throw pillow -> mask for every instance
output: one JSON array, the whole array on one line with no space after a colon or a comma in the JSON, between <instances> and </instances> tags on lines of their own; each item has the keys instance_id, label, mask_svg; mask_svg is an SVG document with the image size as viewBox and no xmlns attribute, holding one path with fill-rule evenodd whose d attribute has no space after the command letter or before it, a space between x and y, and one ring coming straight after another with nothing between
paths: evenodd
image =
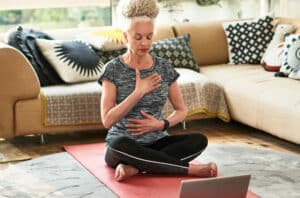
<instances>
[{"instance_id":1,"label":"throw pillow","mask_svg":"<svg viewBox=\"0 0 300 198\"><path fill-rule=\"evenodd\" d=\"M285 36L295 31L295 27L293 25L287 24L281 24L276 27L274 35L272 40L268 46L266 51L262 59L262 64L266 70L271 71L279 71L280 68L283 60L282 59L284 42Z\"/></svg>"},{"instance_id":2,"label":"throw pillow","mask_svg":"<svg viewBox=\"0 0 300 198\"><path fill-rule=\"evenodd\" d=\"M125 53L127 49L128 48L122 48L124 49L120 49L111 51L100 50L102 49L98 50L95 50L99 57L102 63L103 62L105 64L114 58L115 58Z\"/></svg>"},{"instance_id":3,"label":"throw pillow","mask_svg":"<svg viewBox=\"0 0 300 198\"><path fill-rule=\"evenodd\" d=\"M159 57L167 59L171 65L175 66L174 67L191 69L195 71L199 72L199 67L196 62L194 58L190 44L190 35L188 34L186 35L180 36L172 38L160 40L153 42L152 47L150 53Z\"/></svg>"},{"instance_id":4,"label":"throw pillow","mask_svg":"<svg viewBox=\"0 0 300 198\"><path fill-rule=\"evenodd\" d=\"M280 69L280 73L281 72L286 76L296 79L300 79L300 34L291 34L286 37L284 51L284 59L283 64Z\"/></svg>"},{"instance_id":5,"label":"throw pillow","mask_svg":"<svg viewBox=\"0 0 300 198\"><path fill-rule=\"evenodd\" d=\"M99 78L103 64L97 55L91 47L86 43L82 41L78 40L53 40L37 39L37 44L41 52L50 63L64 81L68 83L73 83L87 81L95 80Z\"/></svg>"},{"instance_id":6,"label":"throw pillow","mask_svg":"<svg viewBox=\"0 0 300 198\"><path fill-rule=\"evenodd\" d=\"M229 63L234 64L260 64L263 55L268 45L272 39L274 31L273 30L274 25L273 24L273 18L268 16L251 21L247 21L229 22L223 23L223 27L227 38L228 45L229 59Z\"/></svg>"},{"instance_id":7,"label":"throw pillow","mask_svg":"<svg viewBox=\"0 0 300 198\"><path fill-rule=\"evenodd\" d=\"M78 39L86 41L88 43L94 48L98 50L109 51L117 50L125 48L126 46L125 38L121 29L110 27L106 27L108 28L103 28L98 30L90 31L86 33L82 34L78 36Z\"/></svg>"},{"instance_id":8,"label":"throw pillow","mask_svg":"<svg viewBox=\"0 0 300 198\"><path fill-rule=\"evenodd\" d=\"M282 63L283 61L283 55L284 47L284 43L281 43L276 46L269 49L267 54L265 55L264 56L262 64L265 70L270 71L279 71Z\"/></svg>"}]
</instances>

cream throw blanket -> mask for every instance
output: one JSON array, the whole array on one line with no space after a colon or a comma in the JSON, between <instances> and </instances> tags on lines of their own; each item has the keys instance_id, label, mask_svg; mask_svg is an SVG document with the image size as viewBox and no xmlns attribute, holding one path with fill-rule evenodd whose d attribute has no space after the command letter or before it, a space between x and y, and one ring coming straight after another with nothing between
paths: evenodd
<instances>
[{"instance_id":1,"label":"cream throw blanket","mask_svg":"<svg viewBox=\"0 0 300 198\"><path fill-rule=\"evenodd\" d=\"M65 125L90 124L101 123L100 108L101 86L96 82L88 82L77 84L43 87L41 91L41 95L43 103L43 124L46 126ZM212 81L203 75L191 70L179 68L181 69L176 69L180 74L178 81L189 115L200 113L204 113L210 117L216 117L221 119L227 123L230 119L224 94L222 87L215 82ZM171 114L173 110L172 106L168 100L165 106L164 105L163 113L165 117Z\"/></svg>"}]
</instances>

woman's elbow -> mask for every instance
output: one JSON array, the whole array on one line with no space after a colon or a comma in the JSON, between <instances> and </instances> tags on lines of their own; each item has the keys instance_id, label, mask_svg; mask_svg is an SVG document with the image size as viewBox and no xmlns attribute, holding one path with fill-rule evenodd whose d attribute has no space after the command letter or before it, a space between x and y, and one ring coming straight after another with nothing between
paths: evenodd
<instances>
[{"instance_id":1,"label":"woman's elbow","mask_svg":"<svg viewBox=\"0 0 300 198\"><path fill-rule=\"evenodd\" d=\"M112 127L112 123L110 122L106 119L102 119L102 124L104 127L104 128L108 129Z\"/></svg>"}]
</instances>

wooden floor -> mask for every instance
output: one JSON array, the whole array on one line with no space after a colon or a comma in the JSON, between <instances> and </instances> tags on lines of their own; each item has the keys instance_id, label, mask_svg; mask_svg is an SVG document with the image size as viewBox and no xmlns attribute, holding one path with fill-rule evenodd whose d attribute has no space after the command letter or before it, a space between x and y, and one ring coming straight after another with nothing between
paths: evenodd
<instances>
[{"instance_id":1,"label":"wooden floor","mask_svg":"<svg viewBox=\"0 0 300 198\"><path fill-rule=\"evenodd\" d=\"M169 130L171 134L178 134L192 131L195 132L201 132L208 136L209 143L214 143L235 144L253 146L251 147L273 150L300 156L300 146L280 139L263 132L233 121L229 123L225 123L218 119L204 119L200 120L187 122L187 129L183 131L181 124L178 125ZM86 131L84 132L78 132L59 135L46 135L46 144L40 144L40 137L38 136L18 137L11 141L18 148L32 157L36 157L63 151L63 145L77 144L90 143L104 141L105 131Z\"/></svg>"}]
</instances>

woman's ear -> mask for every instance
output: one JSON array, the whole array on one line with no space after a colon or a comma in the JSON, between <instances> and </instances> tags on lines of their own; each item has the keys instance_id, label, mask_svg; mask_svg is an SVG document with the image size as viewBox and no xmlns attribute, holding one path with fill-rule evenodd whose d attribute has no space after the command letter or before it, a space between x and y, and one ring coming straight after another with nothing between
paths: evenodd
<instances>
[{"instance_id":1,"label":"woman's ear","mask_svg":"<svg viewBox=\"0 0 300 198\"><path fill-rule=\"evenodd\" d=\"M123 35L126 43L128 43L128 37L126 32L123 32Z\"/></svg>"}]
</instances>

